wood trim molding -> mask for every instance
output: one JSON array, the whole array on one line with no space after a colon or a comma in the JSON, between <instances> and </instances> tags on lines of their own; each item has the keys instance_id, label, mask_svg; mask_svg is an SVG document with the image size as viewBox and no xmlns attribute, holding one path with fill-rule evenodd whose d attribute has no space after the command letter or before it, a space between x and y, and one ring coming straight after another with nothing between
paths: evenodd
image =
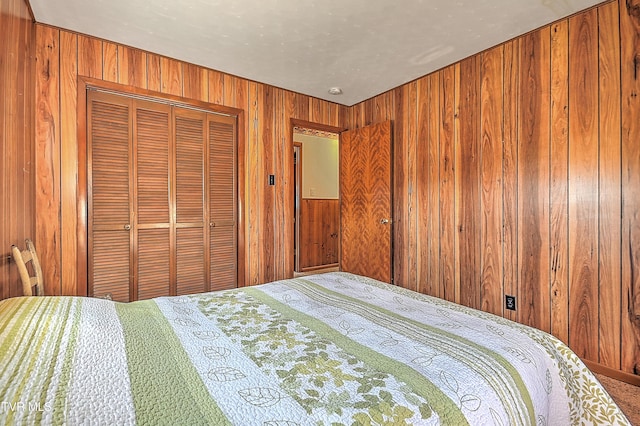
<instances>
[{"instance_id":1,"label":"wood trim molding","mask_svg":"<svg viewBox=\"0 0 640 426\"><path fill-rule=\"evenodd\" d=\"M332 263L330 264L326 264L320 265L303 268L302 267L300 272L307 272L332 268L339 267L339 263Z\"/></svg>"},{"instance_id":2,"label":"wood trim molding","mask_svg":"<svg viewBox=\"0 0 640 426\"><path fill-rule=\"evenodd\" d=\"M605 366L595 362L583 359L584 364L593 372L636 386L640 387L640 376L615 369Z\"/></svg>"},{"instance_id":3,"label":"wood trim molding","mask_svg":"<svg viewBox=\"0 0 640 426\"><path fill-rule=\"evenodd\" d=\"M299 119L291 118L292 132L294 127L300 127L323 131L338 134L348 129L345 127L339 127L312 122Z\"/></svg>"},{"instance_id":4,"label":"wood trim molding","mask_svg":"<svg viewBox=\"0 0 640 426\"><path fill-rule=\"evenodd\" d=\"M228 115L237 117L243 110L237 108L220 105L175 95L154 91L133 86L116 83L99 79L82 76L78 76L78 92L81 93L81 88L85 89L92 88L127 96L138 97L158 102L169 102L185 108L196 108L215 113Z\"/></svg>"},{"instance_id":5,"label":"wood trim molding","mask_svg":"<svg viewBox=\"0 0 640 426\"><path fill-rule=\"evenodd\" d=\"M245 210L245 178L244 174L246 169L245 146L245 139L243 129L245 124L244 111L240 109L157 92L130 86L82 76L78 76L77 87L77 142L78 146L77 219L76 239L77 243L77 282L76 295L86 296L88 292L88 283L87 210L88 197L87 178L87 90L92 89L107 91L126 96L145 98L153 101L168 102L181 107L198 109L213 113L229 115L236 118L237 158L237 240L237 284L239 288L245 285L246 268L245 261L245 222L244 218Z\"/></svg>"}]
</instances>

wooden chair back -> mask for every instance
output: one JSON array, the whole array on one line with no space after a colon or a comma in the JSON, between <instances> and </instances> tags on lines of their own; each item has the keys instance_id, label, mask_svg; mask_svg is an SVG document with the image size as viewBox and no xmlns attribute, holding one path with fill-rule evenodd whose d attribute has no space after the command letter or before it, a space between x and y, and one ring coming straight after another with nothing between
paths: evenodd
<instances>
[{"instance_id":1,"label":"wooden chair back","mask_svg":"<svg viewBox=\"0 0 640 426\"><path fill-rule=\"evenodd\" d=\"M30 296L34 295L39 296L44 295L43 286L43 275L39 260L33 242L29 239L25 239L26 249L22 251L15 245L11 246L12 257L17 265L20 276L23 286L23 294L26 296ZM29 272L27 265L30 261L32 265L33 277Z\"/></svg>"}]
</instances>

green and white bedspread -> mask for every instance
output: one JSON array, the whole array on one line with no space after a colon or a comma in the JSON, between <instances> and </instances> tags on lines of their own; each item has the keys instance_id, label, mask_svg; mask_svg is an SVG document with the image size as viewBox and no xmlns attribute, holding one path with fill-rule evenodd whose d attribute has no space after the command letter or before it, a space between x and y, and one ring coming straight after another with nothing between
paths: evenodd
<instances>
[{"instance_id":1,"label":"green and white bedspread","mask_svg":"<svg viewBox=\"0 0 640 426\"><path fill-rule=\"evenodd\" d=\"M65 424L111 424L364 425L428 424L521 425L629 424L623 414L575 354L555 338L543 332L488 314L351 274L331 273L227 291L157 299L124 304L99 299L66 297L22 297L0 301L0 424L24 423Z\"/></svg>"}]
</instances>

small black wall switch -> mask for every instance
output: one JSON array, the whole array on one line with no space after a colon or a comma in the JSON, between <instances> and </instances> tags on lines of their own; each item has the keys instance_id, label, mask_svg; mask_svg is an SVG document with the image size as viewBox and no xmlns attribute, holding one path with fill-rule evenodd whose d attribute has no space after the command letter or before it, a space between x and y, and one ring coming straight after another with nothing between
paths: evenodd
<instances>
[{"instance_id":1,"label":"small black wall switch","mask_svg":"<svg viewBox=\"0 0 640 426\"><path fill-rule=\"evenodd\" d=\"M516 298L515 296L507 295L505 297L505 306L507 310L516 310Z\"/></svg>"},{"instance_id":2,"label":"small black wall switch","mask_svg":"<svg viewBox=\"0 0 640 426\"><path fill-rule=\"evenodd\" d=\"M269 181L269 185L273 186L274 184L275 186L275 175L271 174L270 173L268 180Z\"/></svg>"}]
</instances>

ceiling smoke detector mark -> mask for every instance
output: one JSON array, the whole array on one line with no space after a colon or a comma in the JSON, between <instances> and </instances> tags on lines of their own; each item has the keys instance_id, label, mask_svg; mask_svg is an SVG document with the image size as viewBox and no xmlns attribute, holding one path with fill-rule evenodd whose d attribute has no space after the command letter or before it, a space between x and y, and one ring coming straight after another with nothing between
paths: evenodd
<instances>
[{"instance_id":1,"label":"ceiling smoke detector mark","mask_svg":"<svg viewBox=\"0 0 640 426\"><path fill-rule=\"evenodd\" d=\"M329 89L328 88L328 93L332 95L339 95L343 94L343 90L339 87L333 87Z\"/></svg>"}]
</instances>

